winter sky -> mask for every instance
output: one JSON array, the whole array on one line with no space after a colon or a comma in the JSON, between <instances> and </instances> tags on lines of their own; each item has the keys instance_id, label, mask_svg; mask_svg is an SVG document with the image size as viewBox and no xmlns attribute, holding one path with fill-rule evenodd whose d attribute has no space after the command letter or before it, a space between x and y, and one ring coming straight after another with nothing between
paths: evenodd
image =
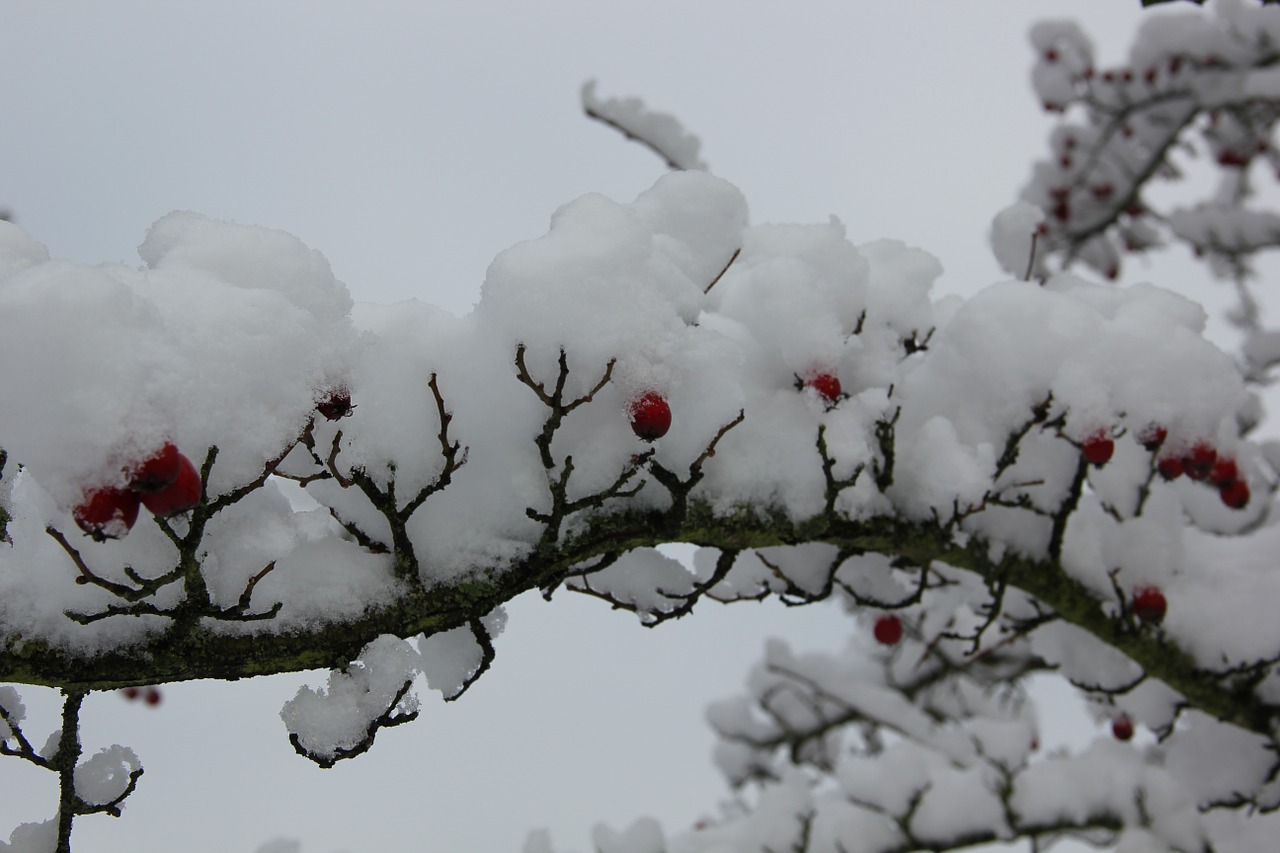
<instances>
[{"instance_id":1,"label":"winter sky","mask_svg":"<svg viewBox=\"0 0 1280 853\"><path fill-rule=\"evenodd\" d=\"M554 209L587 191L630 201L663 171L654 155L581 115L577 96L584 79L597 78L600 96L635 95L679 116L703 141L702 158L746 193L754 222L823 222L837 215L856 243L887 236L926 248L944 263L941 292L966 294L1001 277L985 241L991 215L1014 199L1050 127L1030 91L1028 25L1041 17L1073 15L1094 38L1103 64L1118 63L1142 13L1138 0L1020 0L767 3L719 0L699 2L200 2L24 3L0 1L0 204L57 258L138 264L136 249L151 222L175 208L289 231L324 253L357 301L425 300L461 314L471 309L492 256L515 242L542 234ZM648 813L677 831L727 795L711 765L703 705L736 689L769 634L785 636L800 648L835 648L855 625L831 607L707 606L685 622L650 631L602 604L559 594L549 605L534 597L513 602L494 669L457 703L445 707L429 692L419 722L381 734L371 754L324 772L294 754L277 713L304 677L166 686L159 711L108 694L89 698L83 735L88 749L121 742L136 749L147 770L122 819L80 819L77 850L251 852L273 838L297 839L305 853L416 851L518 851L529 828L549 826L558 844L583 851L595 820L621 827ZM0 763L0 839L17 823L50 817L56 797L47 775ZM1048 746L1095 736L1045 709L1043 741ZM31 719L52 722L53 694L26 688ZM1202 272L1183 265L1174 286L1191 291ZM1158 275L1137 265L1129 280Z\"/></svg>"}]
</instances>

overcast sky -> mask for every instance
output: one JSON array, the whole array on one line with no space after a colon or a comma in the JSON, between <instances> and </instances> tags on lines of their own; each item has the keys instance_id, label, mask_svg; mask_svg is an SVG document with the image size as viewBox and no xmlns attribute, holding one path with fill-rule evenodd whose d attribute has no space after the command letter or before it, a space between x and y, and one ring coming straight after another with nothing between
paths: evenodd
<instances>
[{"instance_id":1,"label":"overcast sky","mask_svg":"<svg viewBox=\"0 0 1280 853\"><path fill-rule=\"evenodd\" d=\"M1038 17L1074 15L1095 38L1104 63L1119 62L1141 12L1138 0L957 0L805 3L713 2L199 2L23 3L0 0L0 203L58 258L138 264L136 249L151 222L175 208L290 231L324 253L359 302L420 298L461 314L470 309L492 256L512 243L542 234L555 208L590 190L630 201L662 172L657 158L580 115L578 89L595 76L601 96L638 94L700 135L710 168L744 189L755 223L844 221L854 242L892 236L927 249L943 262L942 292L969 293L1001 277L985 243L990 217L1016 197L1049 127L1029 89L1027 27ZM494 668L462 701L445 708L429 694L419 722L382 734L371 754L325 772L293 754L277 712L301 678L168 686L158 712L104 694L86 704L86 748L122 742L136 748L147 770L122 819L81 818L75 834L78 851L252 851L272 837L299 838L305 853L392 851L518 851L528 828L550 826L558 843L584 851L593 820L623 825L646 813L682 829L726 794L711 766L703 705L736 689L768 634L788 636L804 648L836 648L852 625L832 609L745 605L701 610L684 623L649 631L598 602L560 597L516 601ZM18 822L50 817L56 799L50 778L0 761L0 839ZM1049 745L1092 733L1059 731L1052 722L1042 738ZM36 720L53 697L26 689Z\"/></svg>"}]
</instances>

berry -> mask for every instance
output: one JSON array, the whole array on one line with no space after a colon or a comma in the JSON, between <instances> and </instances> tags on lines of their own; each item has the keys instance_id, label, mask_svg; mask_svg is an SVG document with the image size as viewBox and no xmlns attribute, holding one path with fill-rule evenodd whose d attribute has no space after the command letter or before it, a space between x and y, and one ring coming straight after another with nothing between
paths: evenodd
<instances>
[{"instance_id":1,"label":"berry","mask_svg":"<svg viewBox=\"0 0 1280 853\"><path fill-rule=\"evenodd\" d=\"M149 706L158 706L162 701L163 697L159 688L153 686L146 689L144 700Z\"/></svg>"},{"instance_id":2,"label":"berry","mask_svg":"<svg viewBox=\"0 0 1280 853\"><path fill-rule=\"evenodd\" d=\"M167 442L163 447L130 471L129 490L141 493L150 493L159 492L173 483L178 477L180 470L180 455L176 445Z\"/></svg>"},{"instance_id":3,"label":"berry","mask_svg":"<svg viewBox=\"0 0 1280 853\"><path fill-rule=\"evenodd\" d=\"M842 394L840 379L832 373L822 372L812 376L803 383L804 387L812 388L825 400L829 403L834 403L839 400Z\"/></svg>"},{"instance_id":4,"label":"berry","mask_svg":"<svg viewBox=\"0 0 1280 853\"><path fill-rule=\"evenodd\" d=\"M655 391L647 391L627 406L632 430L639 438L650 442L662 437L668 432L671 424L671 411L667 400Z\"/></svg>"},{"instance_id":5,"label":"berry","mask_svg":"<svg viewBox=\"0 0 1280 853\"><path fill-rule=\"evenodd\" d=\"M1236 482L1239 478L1239 472L1235 461L1229 457L1218 457L1206 478L1209 483L1215 486L1226 487Z\"/></svg>"},{"instance_id":6,"label":"berry","mask_svg":"<svg viewBox=\"0 0 1280 853\"><path fill-rule=\"evenodd\" d=\"M1114 450L1114 442L1109 433L1104 429L1098 429L1087 437L1081 447L1082 454L1087 462L1096 466L1105 465L1112 457Z\"/></svg>"},{"instance_id":7,"label":"berry","mask_svg":"<svg viewBox=\"0 0 1280 853\"><path fill-rule=\"evenodd\" d=\"M1246 168L1249 164L1249 158L1246 154L1228 149L1219 153L1217 159L1218 164L1226 167L1237 168Z\"/></svg>"},{"instance_id":8,"label":"berry","mask_svg":"<svg viewBox=\"0 0 1280 853\"><path fill-rule=\"evenodd\" d=\"M152 514L162 519L185 512L196 506L200 502L202 487L200 475L191 461L180 454L180 471L176 480L169 486L161 491L141 496L142 502Z\"/></svg>"},{"instance_id":9,"label":"berry","mask_svg":"<svg viewBox=\"0 0 1280 853\"><path fill-rule=\"evenodd\" d=\"M1132 611L1141 621L1152 624L1158 624L1162 622L1167 610L1167 602L1162 592L1155 586L1138 587L1134 592L1131 607Z\"/></svg>"},{"instance_id":10,"label":"berry","mask_svg":"<svg viewBox=\"0 0 1280 853\"><path fill-rule=\"evenodd\" d=\"M141 692L139 688L135 686L125 687L121 692L125 699L131 701L138 699L141 694Z\"/></svg>"},{"instance_id":11,"label":"berry","mask_svg":"<svg viewBox=\"0 0 1280 853\"><path fill-rule=\"evenodd\" d=\"M1167 429L1161 425L1151 424L1142 430L1137 437L1140 444L1148 451L1153 452L1160 448L1167 438Z\"/></svg>"},{"instance_id":12,"label":"berry","mask_svg":"<svg viewBox=\"0 0 1280 853\"><path fill-rule=\"evenodd\" d=\"M877 618L873 631L875 638L879 643L889 646L895 645L902 639L903 629L900 619L895 614L884 614Z\"/></svg>"},{"instance_id":13,"label":"berry","mask_svg":"<svg viewBox=\"0 0 1280 853\"><path fill-rule=\"evenodd\" d=\"M350 416L356 406L352 404L349 390L345 388L340 388L333 391L327 399L317 404L317 411L328 420L335 421Z\"/></svg>"},{"instance_id":14,"label":"berry","mask_svg":"<svg viewBox=\"0 0 1280 853\"><path fill-rule=\"evenodd\" d=\"M1251 496L1249 487L1244 480L1237 480L1221 486L1219 491L1221 502L1232 509L1242 509L1248 504Z\"/></svg>"},{"instance_id":15,"label":"berry","mask_svg":"<svg viewBox=\"0 0 1280 853\"><path fill-rule=\"evenodd\" d=\"M1113 735L1117 740L1124 741L1128 741L1133 737L1134 731L1134 727L1132 719L1126 714L1122 713L1113 719L1112 724L1112 731Z\"/></svg>"},{"instance_id":16,"label":"berry","mask_svg":"<svg viewBox=\"0 0 1280 853\"><path fill-rule=\"evenodd\" d=\"M1105 200L1111 198L1114 193L1114 185L1110 183L1103 183L1092 186L1092 194L1099 200Z\"/></svg>"},{"instance_id":17,"label":"berry","mask_svg":"<svg viewBox=\"0 0 1280 853\"><path fill-rule=\"evenodd\" d=\"M139 495L125 489L106 487L89 492L83 503L73 509L73 517L79 527L96 542L120 538L127 534L137 520L139 509Z\"/></svg>"},{"instance_id":18,"label":"berry","mask_svg":"<svg viewBox=\"0 0 1280 853\"><path fill-rule=\"evenodd\" d=\"M1184 472L1184 464L1182 458L1177 456L1167 456L1160 459L1157 464L1157 469L1163 479L1169 481L1179 478Z\"/></svg>"},{"instance_id":19,"label":"berry","mask_svg":"<svg viewBox=\"0 0 1280 853\"><path fill-rule=\"evenodd\" d=\"M1216 450L1208 442L1201 441L1196 443L1183 458L1184 471L1189 478L1199 481L1205 480L1211 472L1217 460Z\"/></svg>"}]
</instances>

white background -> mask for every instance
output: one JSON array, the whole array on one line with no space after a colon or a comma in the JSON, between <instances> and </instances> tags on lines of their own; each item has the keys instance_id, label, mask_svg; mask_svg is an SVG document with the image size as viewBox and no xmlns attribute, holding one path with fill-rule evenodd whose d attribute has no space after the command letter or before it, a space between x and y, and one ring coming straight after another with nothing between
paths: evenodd
<instances>
[{"instance_id":1,"label":"white background","mask_svg":"<svg viewBox=\"0 0 1280 853\"><path fill-rule=\"evenodd\" d=\"M284 229L325 253L358 301L418 298L464 314L476 299L490 258L514 242L541 234L556 207L587 191L629 201L662 173L658 159L580 114L577 91L585 78L598 77L601 96L640 94L655 108L673 112L701 137L711 169L744 189L755 222L822 222L835 213L856 243L891 236L934 252L946 268L939 292L969 293L1001 277L985 243L990 217L1015 198L1050 128L1029 88L1027 26L1040 17L1074 15L1096 39L1103 65L1118 63L1142 13L1137 0L810 2L570 2L504 3L202 2L22 3L0 0L0 203L58 258L138 264L135 250L150 223L174 208ZM600 818L620 828L642 813L658 816L671 831L686 827L727 795L708 758L712 740L700 714L708 700L734 692L769 634L788 636L801 648L836 648L856 625L831 607L705 606L692 619L652 631L598 603L561 594L550 605L533 596L513 602L494 668L459 702L445 707L428 694L418 723L381 734L371 754L324 772L294 755L277 714L303 678L167 685L158 711L110 694L90 697L84 712L87 750L118 741L136 748L147 770L122 819L86 818L76 824L76 851L252 851L272 837L299 839L306 853L400 851L518 851L528 829L547 825L568 849L586 850L590 825ZM18 822L49 818L57 800L51 777L11 761L0 762L0 839ZM1212 285L1182 251L1169 266L1130 267L1125 280L1148 278L1197 295ZM1045 747L1110 734L1062 713L1059 694L1043 694ZM36 738L52 726L53 694L26 687Z\"/></svg>"}]
</instances>

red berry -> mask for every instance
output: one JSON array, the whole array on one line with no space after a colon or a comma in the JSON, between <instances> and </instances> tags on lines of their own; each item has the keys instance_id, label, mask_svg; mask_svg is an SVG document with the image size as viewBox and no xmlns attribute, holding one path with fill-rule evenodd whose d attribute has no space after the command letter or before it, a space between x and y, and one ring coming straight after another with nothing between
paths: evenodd
<instances>
[{"instance_id":1,"label":"red berry","mask_svg":"<svg viewBox=\"0 0 1280 853\"><path fill-rule=\"evenodd\" d=\"M144 698L145 703L152 706L158 706L162 701L163 697L159 688L153 686L147 688Z\"/></svg>"},{"instance_id":2,"label":"red berry","mask_svg":"<svg viewBox=\"0 0 1280 853\"><path fill-rule=\"evenodd\" d=\"M1132 719L1126 714L1122 713L1113 719L1112 724L1112 731L1113 735L1117 740L1124 741L1128 741L1133 737L1134 731L1134 727Z\"/></svg>"},{"instance_id":3,"label":"red berry","mask_svg":"<svg viewBox=\"0 0 1280 853\"><path fill-rule=\"evenodd\" d=\"M668 401L655 391L647 391L628 406L630 422L634 433L640 438L646 441L653 441L665 435L670 428L672 415Z\"/></svg>"},{"instance_id":4,"label":"red berry","mask_svg":"<svg viewBox=\"0 0 1280 853\"><path fill-rule=\"evenodd\" d=\"M1231 484L1239 479L1239 472L1235 461L1229 457L1218 457L1206 478L1209 483L1216 486L1223 487Z\"/></svg>"},{"instance_id":5,"label":"red berry","mask_svg":"<svg viewBox=\"0 0 1280 853\"><path fill-rule=\"evenodd\" d=\"M875 623L873 632L876 640L883 645L891 646L896 644L901 640L903 633L903 627L899 618L893 614L885 614L878 617Z\"/></svg>"},{"instance_id":6,"label":"red berry","mask_svg":"<svg viewBox=\"0 0 1280 853\"><path fill-rule=\"evenodd\" d=\"M1094 197L1100 200L1104 200L1110 198L1114 193L1114 185L1110 183L1101 183L1092 187L1092 193Z\"/></svg>"},{"instance_id":7,"label":"red berry","mask_svg":"<svg viewBox=\"0 0 1280 853\"><path fill-rule=\"evenodd\" d=\"M130 471L129 488L135 492L146 493L158 492L172 484L178 477L180 470L180 455L176 445L167 442L163 447Z\"/></svg>"},{"instance_id":8,"label":"red berry","mask_svg":"<svg viewBox=\"0 0 1280 853\"><path fill-rule=\"evenodd\" d=\"M1142 430L1137 437L1140 444L1148 451L1153 452L1162 446L1167 437L1167 429L1161 425L1151 424Z\"/></svg>"},{"instance_id":9,"label":"red berry","mask_svg":"<svg viewBox=\"0 0 1280 853\"><path fill-rule=\"evenodd\" d=\"M142 502L152 514L162 519L185 512L196 506L200 500L202 488L200 475L191 461L180 454L180 471L176 480L169 486L161 491L142 496Z\"/></svg>"},{"instance_id":10,"label":"red berry","mask_svg":"<svg viewBox=\"0 0 1280 853\"><path fill-rule=\"evenodd\" d=\"M1207 442L1202 441L1196 443L1183 458L1184 471L1190 479L1201 481L1206 479L1210 474L1217 460L1217 451Z\"/></svg>"},{"instance_id":11,"label":"red berry","mask_svg":"<svg viewBox=\"0 0 1280 853\"><path fill-rule=\"evenodd\" d=\"M328 420L335 421L350 416L356 406L352 404L350 393L346 388L340 388L333 391L327 399L317 404L317 411Z\"/></svg>"},{"instance_id":12,"label":"red berry","mask_svg":"<svg viewBox=\"0 0 1280 853\"><path fill-rule=\"evenodd\" d=\"M137 520L139 509L139 495L125 489L106 487L89 492L83 503L73 509L73 517L79 527L96 542L120 538L127 534Z\"/></svg>"},{"instance_id":13,"label":"red berry","mask_svg":"<svg viewBox=\"0 0 1280 853\"><path fill-rule=\"evenodd\" d=\"M1049 63L1053 63L1057 62L1059 58L1059 54L1056 49L1050 48L1045 52L1044 57L1045 61Z\"/></svg>"},{"instance_id":14,"label":"red berry","mask_svg":"<svg viewBox=\"0 0 1280 853\"><path fill-rule=\"evenodd\" d=\"M1179 478L1184 472L1184 465L1181 457L1173 456L1167 456L1160 459L1157 464L1157 469L1163 479L1169 481Z\"/></svg>"},{"instance_id":15,"label":"red berry","mask_svg":"<svg viewBox=\"0 0 1280 853\"><path fill-rule=\"evenodd\" d=\"M1134 592L1131 607L1133 613L1142 621L1152 624L1159 624L1163 619L1167 610L1167 603L1165 597L1158 587L1152 586L1138 587Z\"/></svg>"},{"instance_id":16,"label":"red berry","mask_svg":"<svg viewBox=\"0 0 1280 853\"><path fill-rule=\"evenodd\" d=\"M1232 509L1243 509L1249 502L1251 495L1247 482L1243 480L1235 480L1220 487L1220 498L1225 505Z\"/></svg>"},{"instance_id":17,"label":"red berry","mask_svg":"<svg viewBox=\"0 0 1280 853\"><path fill-rule=\"evenodd\" d=\"M838 401L843 393L839 378L832 373L822 372L812 376L804 382L804 387L812 388L824 399L830 403Z\"/></svg>"},{"instance_id":18,"label":"red berry","mask_svg":"<svg viewBox=\"0 0 1280 853\"><path fill-rule=\"evenodd\" d=\"M1249 158L1247 154L1227 149L1220 152L1217 158L1217 163L1225 167L1238 168L1243 168L1249 166Z\"/></svg>"},{"instance_id":19,"label":"red berry","mask_svg":"<svg viewBox=\"0 0 1280 853\"><path fill-rule=\"evenodd\" d=\"M1096 466L1101 466L1106 464L1112 456L1114 451L1114 442L1107 430L1103 429L1098 429L1087 437L1081 446L1082 454L1087 462Z\"/></svg>"},{"instance_id":20,"label":"red berry","mask_svg":"<svg viewBox=\"0 0 1280 853\"><path fill-rule=\"evenodd\" d=\"M124 698L130 701L136 700L140 696L141 692L139 688L135 686L125 687L121 692Z\"/></svg>"}]
</instances>

